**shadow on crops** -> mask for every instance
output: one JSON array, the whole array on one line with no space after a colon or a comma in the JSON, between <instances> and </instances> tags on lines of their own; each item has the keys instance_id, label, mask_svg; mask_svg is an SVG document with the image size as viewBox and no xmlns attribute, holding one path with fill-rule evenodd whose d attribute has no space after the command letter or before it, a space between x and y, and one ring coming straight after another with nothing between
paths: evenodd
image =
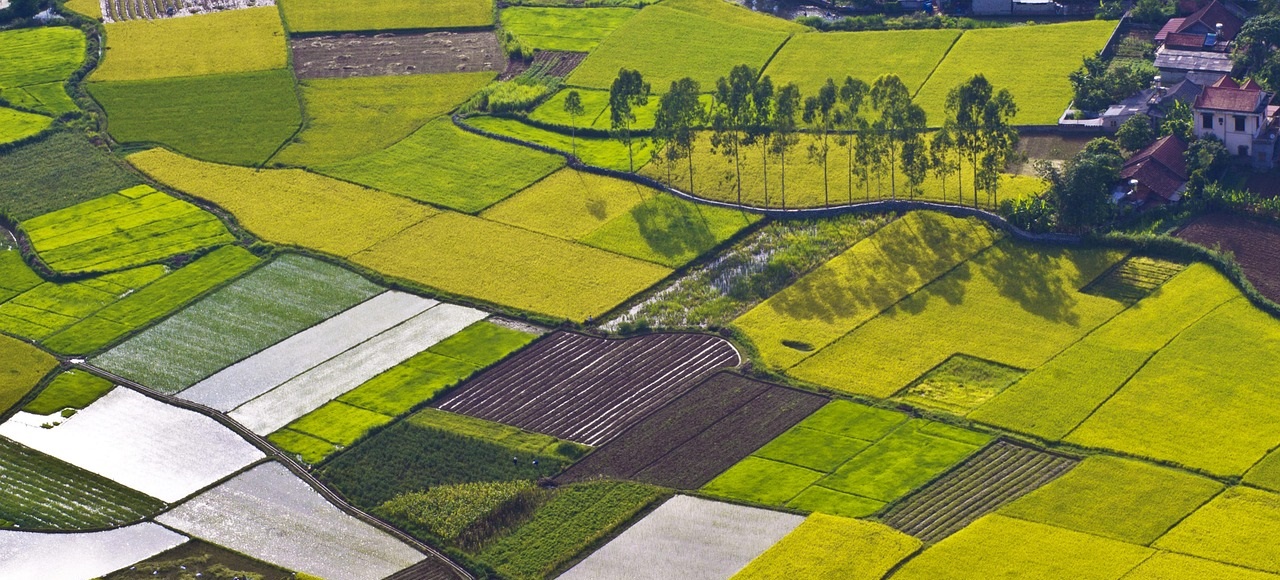
<instances>
[{"instance_id":1,"label":"shadow on crops","mask_svg":"<svg viewBox=\"0 0 1280 580\"><path fill-rule=\"evenodd\" d=\"M688 203L682 203L669 196L654 197L632 209L631 214L638 226L639 232L651 250L666 258L675 258L687 254L698 254L715 245L716 239L700 206Z\"/></svg>"},{"instance_id":2,"label":"shadow on crops","mask_svg":"<svg viewBox=\"0 0 1280 580\"><path fill-rule=\"evenodd\" d=\"M1103 252L1074 252L1066 250L1041 248L1032 246L1018 247L1010 243L991 253L989 259L977 261L982 274L989 278L1002 296L1016 302L1023 310L1051 322L1077 325L1080 321L1079 314L1075 311L1078 301L1075 289L1064 276L1065 262L1075 266L1080 272L1103 272L1111 261Z\"/></svg>"}]
</instances>

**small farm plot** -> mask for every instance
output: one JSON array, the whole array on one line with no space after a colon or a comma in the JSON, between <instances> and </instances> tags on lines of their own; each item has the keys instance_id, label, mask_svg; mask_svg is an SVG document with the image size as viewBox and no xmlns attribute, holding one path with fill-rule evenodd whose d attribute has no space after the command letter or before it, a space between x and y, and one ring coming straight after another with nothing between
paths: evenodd
<instances>
[{"instance_id":1,"label":"small farm plot","mask_svg":"<svg viewBox=\"0 0 1280 580\"><path fill-rule=\"evenodd\" d=\"M0 415L20 401L40 382L43 377L54 369L58 363L56 359L43 351L23 341L0 334Z\"/></svg>"},{"instance_id":2,"label":"small farm plot","mask_svg":"<svg viewBox=\"0 0 1280 580\"><path fill-rule=\"evenodd\" d=\"M291 165L318 166L336 163L385 149L411 134L431 119L446 113L475 93L494 78L494 73L480 72L341 78L321 78L304 80L299 83L307 118L304 129L273 158L273 162Z\"/></svg>"},{"instance_id":3,"label":"small farm plot","mask_svg":"<svg viewBox=\"0 0 1280 580\"><path fill-rule=\"evenodd\" d=\"M872 514L959 463L988 442L990 436L920 419L909 420L902 414L843 401L834 401L715 478L702 488L704 492L722 497L848 517L860 517Z\"/></svg>"},{"instance_id":4,"label":"small farm plot","mask_svg":"<svg viewBox=\"0 0 1280 580\"><path fill-rule=\"evenodd\" d=\"M284 255L250 274L221 289L94 359L94 364L162 392L173 393L184 389L222 369L347 309L377 294L381 288L352 272L314 259L293 255Z\"/></svg>"},{"instance_id":5,"label":"small farm plot","mask_svg":"<svg viewBox=\"0 0 1280 580\"><path fill-rule=\"evenodd\" d=\"M164 503L101 477L0 437L0 527L28 530L71 530L115 527L137 521L164 508Z\"/></svg>"},{"instance_id":6,"label":"small farm plot","mask_svg":"<svg viewBox=\"0 0 1280 580\"><path fill-rule=\"evenodd\" d=\"M729 372L715 375L648 416L602 447L575 464L557 478L561 481L587 480L599 477L636 480L676 489L697 489L822 406L826 401L824 397L751 380Z\"/></svg>"},{"instance_id":7,"label":"small farm plot","mask_svg":"<svg viewBox=\"0 0 1280 580\"><path fill-rule=\"evenodd\" d=\"M85 371L76 369L60 373L41 390L36 398L23 407L23 411L31 414L48 416L70 409L79 410L85 408L106 394L116 386L109 381Z\"/></svg>"},{"instance_id":8,"label":"small farm plot","mask_svg":"<svg viewBox=\"0 0 1280 580\"><path fill-rule=\"evenodd\" d=\"M424 559L424 555L381 531L339 510L282 465L272 462L257 466L159 516L157 522L278 566L326 578L349 578L353 580L378 580Z\"/></svg>"},{"instance_id":9,"label":"small farm plot","mask_svg":"<svg viewBox=\"0 0 1280 580\"><path fill-rule=\"evenodd\" d=\"M964 415L1001 393L1025 374L1022 370L958 354L951 357L919 378L897 395L899 399L922 406L941 410L960 415Z\"/></svg>"},{"instance_id":10,"label":"small farm plot","mask_svg":"<svg viewBox=\"0 0 1280 580\"><path fill-rule=\"evenodd\" d=\"M150 177L169 186L218 205L235 215L241 225L263 239L281 244L303 246L341 257L346 257L365 249L419 222L435 212L424 205L392 195L300 170L259 170L197 161L162 149L153 149L129 156L129 162Z\"/></svg>"},{"instance_id":11,"label":"small farm plot","mask_svg":"<svg viewBox=\"0 0 1280 580\"><path fill-rule=\"evenodd\" d=\"M1280 575L1280 510L1280 495L1245 487L1234 487L1221 494L1186 518L1154 543L1154 547Z\"/></svg>"},{"instance_id":12,"label":"small farm plot","mask_svg":"<svg viewBox=\"0 0 1280 580\"><path fill-rule=\"evenodd\" d=\"M0 210L19 221L32 218L137 185L142 182L138 175L129 171L110 153L91 144L84 135L73 131L56 131L49 135L5 153L0 153L0 163L6 167L5 179L0 181Z\"/></svg>"},{"instance_id":13,"label":"small farm plot","mask_svg":"<svg viewBox=\"0 0 1280 580\"><path fill-rule=\"evenodd\" d=\"M829 77L840 87L848 76L872 85L881 75L893 74L900 77L908 89L914 93L919 89L962 34L956 30L895 30L890 31L856 32L816 34L799 34L790 39L773 58L765 71L778 87L791 82L796 83L804 96L816 95ZM832 62L849 63L853 68L831 67ZM931 119L937 125L942 119Z\"/></svg>"},{"instance_id":14,"label":"small farm plot","mask_svg":"<svg viewBox=\"0 0 1280 580\"><path fill-rule=\"evenodd\" d=\"M83 64L86 45L85 35L76 28L61 26L18 29L0 32L0 96L16 105L54 115L77 110L76 105L65 92L63 82Z\"/></svg>"},{"instance_id":15,"label":"small farm plot","mask_svg":"<svg viewBox=\"0 0 1280 580\"><path fill-rule=\"evenodd\" d=\"M894 579L915 580L950 578L958 580L982 580L1001 577L1046 580L1069 578L1084 580L1116 580L1157 552L1151 549L1087 534L991 514L935 545L909 561L894 574Z\"/></svg>"},{"instance_id":16,"label":"small farm plot","mask_svg":"<svg viewBox=\"0 0 1280 580\"><path fill-rule=\"evenodd\" d=\"M879 523L814 513L798 527L754 560L745 568L733 576L733 580L761 580L792 577L799 578L841 578L849 580L880 580L897 564L920 548L920 541Z\"/></svg>"},{"instance_id":17,"label":"small farm plot","mask_svg":"<svg viewBox=\"0 0 1280 580\"><path fill-rule=\"evenodd\" d=\"M1069 473L1002 509L1000 514L1136 544L1149 545L1172 527L1223 490L1223 485L1205 477L1137 461L1098 455L1089 458Z\"/></svg>"},{"instance_id":18,"label":"small farm plot","mask_svg":"<svg viewBox=\"0 0 1280 580\"><path fill-rule=\"evenodd\" d=\"M25 284L36 280L40 283L16 295L0 305L0 329L15 335L35 340L42 340L128 297L133 292L165 276L166 267L158 265L148 266L68 283L44 282L19 261L11 269L18 272L19 282ZM16 252L5 251L0 255L11 254L16 256Z\"/></svg>"},{"instance_id":19,"label":"small farm plot","mask_svg":"<svg viewBox=\"0 0 1280 580\"><path fill-rule=\"evenodd\" d=\"M6 144L28 138L43 131L51 125L53 119L47 116L20 111L0 106L0 145Z\"/></svg>"},{"instance_id":20,"label":"small farm plot","mask_svg":"<svg viewBox=\"0 0 1280 580\"><path fill-rule=\"evenodd\" d=\"M389 291L376 296L226 368L181 392L181 398L227 412L305 372L335 357L437 305L437 301L399 292Z\"/></svg>"},{"instance_id":21,"label":"small farm plot","mask_svg":"<svg viewBox=\"0 0 1280 580\"><path fill-rule=\"evenodd\" d=\"M605 443L642 417L692 388L698 379L718 369L737 365L742 361L733 345L715 336L692 334L658 334L623 340L606 340L560 331L477 377L437 406L442 409L499 422L593 446Z\"/></svg>"},{"instance_id":22,"label":"small farm plot","mask_svg":"<svg viewBox=\"0 0 1280 580\"><path fill-rule=\"evenodd\" d=\"M160 143L188 155L211 161L254 166L262 164L298 131L302 118L292 76L288 70L272 70L187 77L86 83L86 88L104 109L111 120L109 130L116 140L123 143Z\"/></svg>"},{"instance_id":23,"label":"small farm plot","mask_svg":"<svg viewBox=\"0 0 1280 580\"><path fill-rule=\"evenodd\" d=\"M1229 252L1258 291L1273 301L1280 301L1280 252L1280 228L1230 214L1221 213L1204 216L1178 232L1178 237L1203 246Z\"/></svg>"},{"instance_id":24,"label":"small farm plot","mask_svg":"<svg viewBox=\"0 0 1280 580\"><path fill-rule=\"evenodd\" d=\"M261 6L274 6L274 0L163 0L155 3L145 0L99 0L100 17L107 23L128 20L153 20L164 18L191 16L209 12L217 12Z\"/></svg>"},{"instance_id":25,"label":"small farm plot","mask_svg":"<svg viewBox=\"0 0 1280 580\"><path fill-rule=\"evenodd\" d=\"M116 81L187 77L283 69L287 67L287 48L278 10L273 5L205 14L184 18L153 20L133 20L105 25L107 38L105 59L89 78L93 81ZM201 42L189 42L193 38L199 38Z\"/></svg>"},{"instance_id":26,"label":"small farm plot","mask_svg":"<svg viewBox=\"0 0 1280 580\"><path fill-rule=\"evenodd\" d=\"M28 236L35 251L52 269L63 272L112 271L140 265L230 242L235 239L217 217L189 203L157 191L149 186L141 185L123 191L22 222L22 228Z\"/></svg>"},{"instance_id":27,"label":"small farm plot","mask_svg":"<svg viewBox=\"0 0 1280 580\"><path fill-rule=\"evenodd\" d=\"M54 428L43 428L44 417L21 412L0 427L0 435L166 502L176 502L263 457L260 451L212 419L155 400L125 388L117 388Z\"/></svg>"},{"instance_id":28,"label":"small farm plot","mask_svg":"<svg viewBox=\"0 0 1280 580\"><path fill-rule=\"evenodd\" d=\"M327 402L351 390L418 353L487 316L486 312L450 304L442 304L433 307L299 375L231 411L230 416L260 435L270 434Z\"/></svg>"},{"instance_id":29,"label":"small farm plot","mask_svg":"<svg viewBox=\"0 0 1280 580\"><path fill-rule=\"evenodd\" d=\"M718 77L727 75L734 66L744 63L760 69L794 29L793 24L779 20L779 30L769 31L720 22L692 13L659 5L647 7L628 20L602 41L591 54L567 79L568 84L593 88L608 88L621 67L639 70L652 86L665 88L673 81L686 76L694 78L704 87L712 87ZM671 43L671 38L681 38L683 42Z\"/></svg>"},{"instance_id":30,"label":"small farm plot","mask_svg":"<svg viewBox=\"0 0 1280 580\"><path fill-rule=\"evenodd\" d=\"M339 31L464 28L490 26L494 21L494 2L490 0L373 0L359 4L335 3L322 0L280 0L284 17L290 31L296 33Z\"/></svg>"},{"instance_id":31,"label":"small farm plot","mask_svg":"<svg viewBox=\"0 0 1280 580\"><path fill-rule=\"evenodd\" d=\"M801 524L804 519L800 516L677 495L561 576L565 580L601 578L665 579L669 578L712 579L729 578Z\"/></svg>"},{"instance_id":32,"label":"small farm plot","mask_svg":"<svg viewBox=\"0 0 1280 580\"><path fill-rule=\"evenodd\" d=\"M493 31L469 32L440 32L323 35L294 38L289 41L294 69L299 79L409 75L432 73L501 72L507 67L507 59Z\"/></svg>"},{"instance_id":33,"label":"small farm plot","mask_svg":"<svg viewBox=\"0 0 1280 580\"><path fill-rule=\"evenodd\" d=\"M448 118L442 118L429 123L405 139L385 150L335 165L318 168L322 173L392 193L465 212L477 212L511 195L563 166L565 161L562 157L468 133L454 126Z\"/></svg>"},{"instance_id":34,"label":"small farm plot","mask_svg":"<svg viewBox=\"0 0 1280 580\"><path fill-rule=\"evenodd\" d=\"M154 523L147 522L110 530L87 533L46 533L0 530L0 576L18 580L80 580L100 577L175 547L187 541L187 537Z\"/></svg>"},{"instance_id":35,"label":"small farm plot","mask_svg":"<svg viewBox=\"0 0 1280 580\"><path fill-rule=\"evenodd\" d=\"M616 139L608 138L579 136L574 138L571 130L564 133L543 129L513 118L484 116L473 116L466 119L468 125L485 131L552 148L565 154L573 154L586 164L619 171L630 171L633 157L636 169L643 167L652 157L654 151L649 140L637 137L633 143L630 155L626 145Z\"/></svg>"},{"instance_id":36,"label":"small farm plot","mask_svg":"<svg viewBox=\"0 0 1280 580\"><path fill-rule=\"evenodd\" d=\"M639 11L631 8L572 8L512 7L502 10L501 15L503 29L516 36L523 46L536 50L591 52L596 45Z\"/></svg>"},{"instance_id":37,"label":"small farm plot","mask_svg":"<svg viewBox=\"0 0 1280 580\"><path fill-rule=\"evenodd\" d=\"M218 574L255 580L285 580L295 578L293 572L197 539L192 539L179 546L141 561L133 565L102 577L103 580L147 580L166 579L184 574L192 575L196 578L217 577Z\"/></svg>"},{"instance_id":38,"label":"small farm plot","mask_svg":"<svg viewBox=\"0 0 1280 580\"><path fill-rule=\"evenodd\" d=\"M934 543L966 526L984 515L1035 490L1072 469L1078 463L1075 459L1040 451L1001 440L989 446L956 467L954 471L922 488L889 507L881 518L886 524L930 543Z\"/></svg>"},{"instance_id":39,"label":"small farm plot","mask_svg":"<svg viewBox=\"0 0 1280 580\"><path fill-rule=\"evenodd\" d=\"M1221 580L1275 580L1276 575L1250 569L1175 553L1162 551L1153 556L1124 576L1124 580L1174 580L1182 578L1213 578Z\"/></svg>"},{"instance_id":40,"label":"small farm plot","mask_svg":"<svg viewBox=\"0 0 1280 580\"><path fill-rule=\"evenodd\" d=\"M1071 72L1079 68L1083 58L1094 55L1104 47L1117 24L1113 21L1095 20L1046 25L968 30L959 39L916 94L915 101L924 108L931 125L940 126L945 118L945 103L948 92L976 74L983 74L997 90L1002 88L1010 90L1019 110L1015 122L1020 125L1054 125L1071 100L1072 89L1068 78Z\"/></svg>"}]
</instances>

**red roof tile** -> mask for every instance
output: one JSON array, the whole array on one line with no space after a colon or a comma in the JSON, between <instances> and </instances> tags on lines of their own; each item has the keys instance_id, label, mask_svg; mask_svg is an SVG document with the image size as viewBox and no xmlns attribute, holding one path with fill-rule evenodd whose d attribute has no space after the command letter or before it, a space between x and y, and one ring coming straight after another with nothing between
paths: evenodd
<instances>
[{"instance_id":1,"label":"red roof tile","mask_svg":"<svg viewBox=\"0 0 1280 580\"><path fill-rule=\"evenodd\" d=\"M1262 86L1250 77L1240 88L1251 90L1263 90Z\"/></svg>"},{"instance_id":2,"label":"red roof tile","mask_svg":"<svg viewBox=\"0 0 1280 580\"><path fill-rule=\"evenodd\" d=\"M1239 88L1239 84L1232 78L1228 75L1224 75L1211 86L1217 88Z\"/></svg>"},{"instance_id":3,"label":"red roof tile","mask_svg":"<svg viewBox=\"0 0 1280 580\"><path fill-rule=\"evenodd\" d=\"M1154 38L1156 42L1164 42L1169 34L1177 32L1177 29L1182 25L1186 18L1172 18L1159 30Z\"/></svg>"},{"instance_id":4,"label":"red roof tile","mask_svg":"<svg viewBox=\"0 0 1280 580\"><path fill-rule=\"evenodd\" d=\"M1170 48L1179 49L1201 49L1205 47L1206 38L1205 34L1175 32L1168 35L1165 41L1165 45Z\"/></svg>"},{"instance_id":5,"label":"red roof tile","mask_svg":"<svg viewBox=\"0 0 1280 580\"><path fill-rule=\"evenodd\" d=\"M1124 165L1119 176L1124 180L1138 180L1139 189L1147 191L1165 200L1171 199L1187 181L1187 169L1184 155L1187 149L1187 144L1175 135L1169 135L1136 153Z\"/></svg>"},{"instance_id":6,"label":"red roof tile","mask_svg":"<svg viewBox=\"0 0 1280 580\"><path fill-rule=\"evenodd\" d=\"M1216 24L1223 23L1223 29L1220 40L1227 41L1234 39L1243 25L1243 21L1232 13L1218 0L1215 0L1184 19L1183 23L1178 27L1177 32L1189 32L1206 34L1216 32Z\"/></svg>"},{"instance_id":7,"label":"red roof tile","mask_svg":"<svg viewBox=\"0 0 1280 580\"><path fill-rule=\"evenodd\" d=\"M1258 112L1263 102L1264 91L1253 89L1219 87L1206 87L1195 103L1195 108L1242 113Z\"/></svg>"}]
</instances>

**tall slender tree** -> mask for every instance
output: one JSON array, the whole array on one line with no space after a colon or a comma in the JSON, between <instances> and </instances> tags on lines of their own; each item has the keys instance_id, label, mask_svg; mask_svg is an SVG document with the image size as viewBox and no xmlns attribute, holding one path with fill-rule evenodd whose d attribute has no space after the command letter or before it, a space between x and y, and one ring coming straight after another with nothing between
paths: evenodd
<instances>
[{"instance_id":1,"label":"tall slender tree","mask_svg":"<svg viewBox=\"0 0 1280 580\"><path fill-rule=\"evenodd\" d=\"M996 90L980 73L948 92L946 103L948 122L953 129L957 149L973 171L974 207L980 204L979 193L984 191L994 199L998 188L1000 173L1016 148L1018 137L1011 121L1018 111L1012 96L1006 89Z\"/></svg>"},{"instance_id":2,"label":"tall slender tree","mask_svg":"<svg viewBox=\"0 0 1280 580\"><path fill-rule=\"evenodd\" d=\"M756 71L748 65L738 65L733 68L728 77L720 77L716 83L711 118L712 135L711 140L712 150L733 158L737 204L742 204L741 149L746 123L750 116L750 106L752 89L756 76Z\"/></svg>"},{"instance_id":3,"label":"tall slender tree","mask_svg":"<svg viewBox=\"0 0 1280 580\"><path fill-rule=\"evenodd\" d=\"M853 183L855 175L862 176L861 170L866 167L860 161L855 169L855 148L861 138L864 121L861 114L862 104L868 91L867 84L850 76L845 79L840 88L839 98L843 108L841 112L841 127L848 132L843 138L847 153L848 202L853 203ZM860 179L864 184L866 179Z\"/></svg>"},{"instance_id":4,"label":"tall slender tree","mask_svg":"<svg viewBox=\"0 0 1280 580\"><path fill-rule=\"evenodd\" d=\"M566 96L563 107L563 110L571 117L571 139L572 153L576 158L576 129L578 117L585 112L581 102L581 96L577 90L570 90Z\"/></svg>"},{"instance_id":5,"label":"tall slender tree","mask_svg":"<svg viewBox=\"0 0 1280 580\"><path fill-rule=\"evenodd\" d=\"M668 161L672 163L682 158L688 159L689 184L690 192L694 191L694 166L692 157L696 136L696 129L705 119L705 110L699 98L700 84L692 78L686 77L677 81L673 81L667 93L660 98L658 111L655 120L655 136L663 142L667 155ZM669 162L668 169L668 182L671 182Z\"/></svg>"},{"instance_id":6,"label":"tall slender tree","mask_svg":"<svg viewBox=\"0 0 1280 580\"><path fill-rule=\"evenodd\" d=\"M630 171L635 173L632 126L636 119L634 108L647 105L650 92L650 84L644 81L640 72L623 68L611 85L609 101L611 127L614 132L627 147Z\"/></svg>"},{"instance_id":7,"label":"tall slender tree","mask_svg":"<svg viewBox=\"0 0 1280 580\"><path fill-rule=\"evenodd\" d=\"M772 127L773 140L772 148L779 155L781 164L781 205L785 210L786 204L786 166L787 154L798 142L797 132L801 106L801 95L798 86L794 83L788 83L781 88L776 95Z\"/></svg>"},{"instance_id":8,"label":"tall slender tree","mask_svg":"<svg viewBox=\"0 0 1280 580\"><path fill-rule=\"evenodd\" d=\"M751 92L751 104L749 117L746 122L747 143L758 146L762 155L763 186L764 204L768 207L769 197L768 156L771 150L774 133L774 86L770 77L766 75L761 78L753 80Z\"/></svg>"},{"instance_id":9,"label":"tall slender tree","mask_svg":"<svg viewBox=\"0 0 1280 580\"><path fill-rule=\"evenodd\" d=\"M896 175L899 169L906 173L904 149L910 148L913 163L920 148L920 141L927 126L926 114L921 107L913 102L910 91L897 75L883 75L875 81L870 91L873 105L880 114L873 127L883 140L883 150L886 156L891 185L891 194L896 200Z\"/></svg>"},{"instance_id":10,"label":"tall slender tree","mask_svg":"<svg viewBox=\"0 0 1280 580\"><path fill-rule=\"evenodd\" d=\"M828 159L830 151L830 136L841 116L836 106L838 102L838 91L833 80L829 77L816 96L811 96L805 99L803 118L805 123L816 129L809 153L811 159L821 164L823 172L824 196L824 206L830 206Z\"/></svg>"},{"instance_id":11,"label":"tall slender tree","mask_svg":"<svg viewBox=\"0 0 1280 580\"><path fill-rule=\"evenodd\" d=\"M871 122L865 118L859 117L856 121L857 128L856 151L854 157L855 161L854 170L865 190L865 199L869 201L871 197L871 181L873 173L877 176L877 193L879 197L879 177L883 158L881 142L882 142L881 134L876 131Z\"/></svg>"},{"instance_id":12,"label":"tall slender tree","mask_svg":"<svg viewBox=\"0 0 1280 580\"><path fill-rule=\"evenodd\" d=\"M935 132L932 136L929 143L929 152L930 168L941 184L942 201L947 201L947 182L949 177L959 171L959 163L955 157L955 143L952 126L944 125L941 129Z\"/></svg>"}]
</instances>

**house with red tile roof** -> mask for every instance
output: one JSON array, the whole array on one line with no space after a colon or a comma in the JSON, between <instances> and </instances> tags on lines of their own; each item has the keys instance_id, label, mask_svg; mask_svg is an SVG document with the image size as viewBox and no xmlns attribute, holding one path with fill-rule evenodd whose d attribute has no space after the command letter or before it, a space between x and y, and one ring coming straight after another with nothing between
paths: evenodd
<instances>
[{"instance_id":1,"label":"house with red tile roof","mask_svg":"<svg viewBox=\"0 0 1280 580\"><path fill-rule=\"evenodd\" d=\"M1159 44L1187 50L1204 50L1225 52L1228 44L1235 39L1244 24L1244 20L1220 1L1214 0L1187 17L1170 19L1156 35L1155 41Z\"/></svg>"},{"instance_id":2,"label":"house with red tile roof","mask_svg":"<svg viewBox=\"0 0 1280 580\"><path fill-rule=\"evenodd\" d=\"M1196 135L1201 138L1214 137L1222 141L1231 153L1248 158L1256 168L1269 169L1275 166L1277 137L1280 133L1280 124L1277 120L1280 107L1271 105L1272 95L1251 79L1242 84L1224 75L1221 79L1204 89L1194 102L1193 109Z\"/></svg>"},{"instance_id":3,"label":"house with red tile roof","mask_svg":"<svg viewBox=\"0 0 1280 580\"><path fill-rule=\"evenodd\" d=\"M1189 178L1185 156L1188 146L1186 142L1176 135L1168 135L1131 156L1124 164L1120 173L1121 181L1117 198L1141 207L1147 207L1179 201L1185 192Z\"/></svg>"}]
</instances>

